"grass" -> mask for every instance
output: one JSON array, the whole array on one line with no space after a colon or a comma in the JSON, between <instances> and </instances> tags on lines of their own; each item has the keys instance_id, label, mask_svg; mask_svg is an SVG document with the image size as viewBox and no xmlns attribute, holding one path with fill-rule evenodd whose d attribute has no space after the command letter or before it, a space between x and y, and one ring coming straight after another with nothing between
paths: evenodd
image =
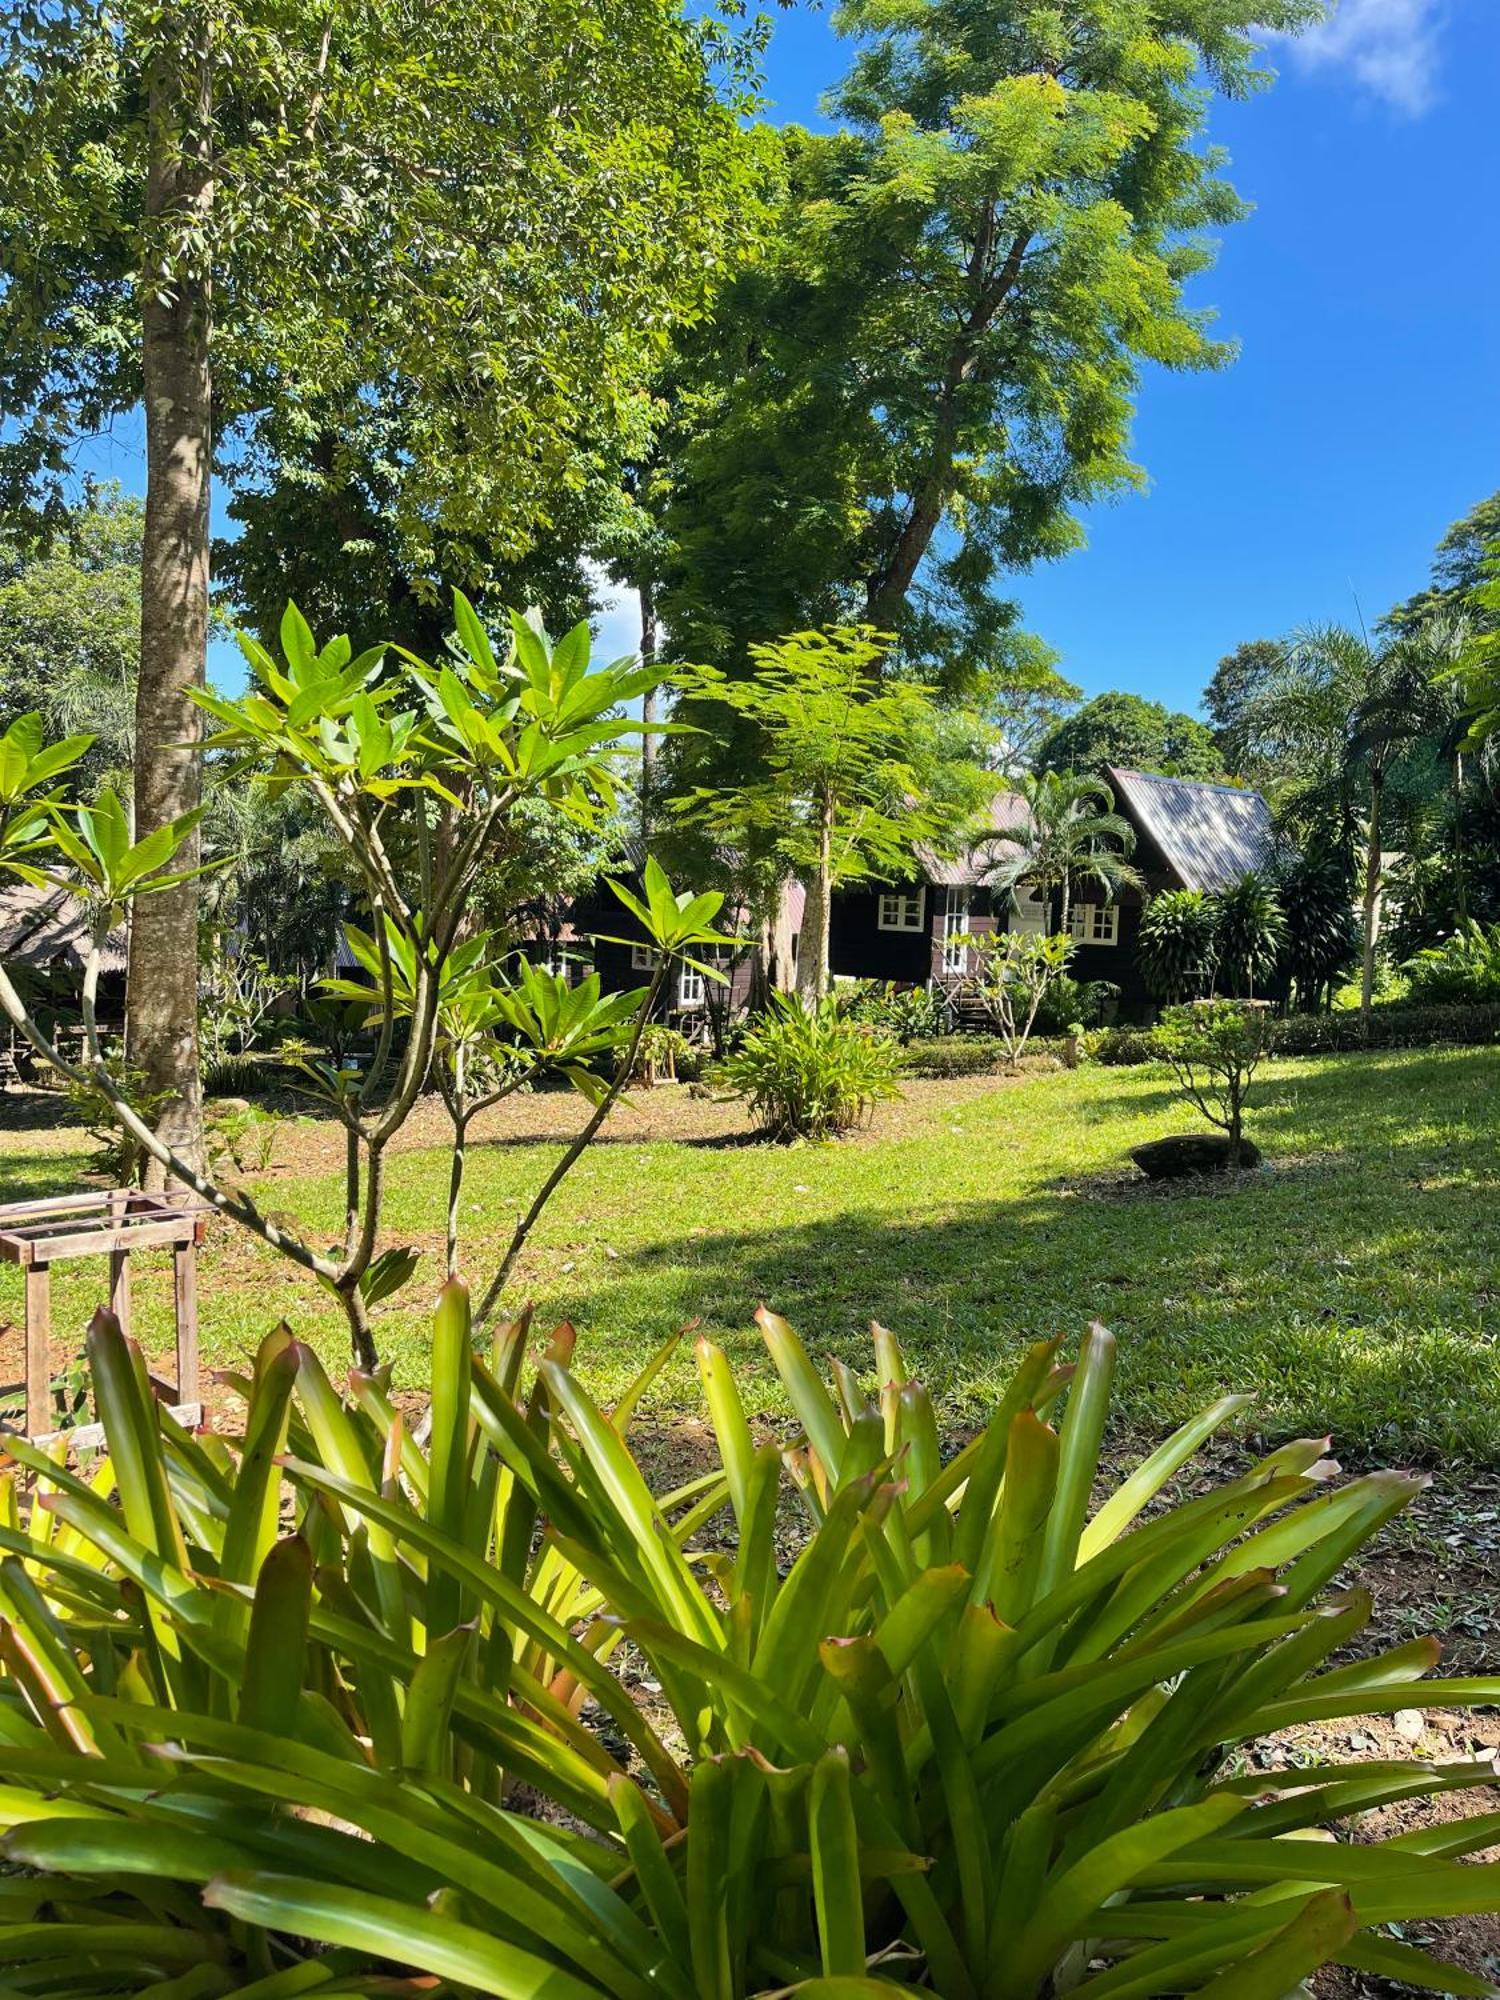
<instances>
[{"instance_id":1,"label":"grass","mask_svg":"<svg viewBox=\"0 0 1500 2000\"><path fill-rule=\"evenodd\" d=\"M1103 1319L1121 1338L1119 1408L1130 1431L1155 1435L1226 1388L1255 1390L1265 1436L1331 1430L1346 1461L1500 1461L1500 1177L1495 1052L1476 1048L1285 1061L1263 1070L1249 1127L1273 1165L1233 1187L1204 1183L1144 1194L1122 1168L1131 1144L1193 1125L1163 1073L1096 1069L918 1086L861 1141L821 1148L615 1140L586 1156L547 1215L523 1271L544 1322L568 1316L579 1327L579 1365L602 1396L616 1394L667 1331L694 1315L731 1349L752 1410L781 1409L748 1317L760 1297L787 1313L816 1351L866 1362L870 1317L894 1327L955 1428L979 1411L1025 1341ZM314 1286L222 1224L205 1256L201 1288L205 1357L226 1363L283 1315L333 1359L342 1357L342 1325ZM477 1148L467 1194L477 1244L493 1245L556 1154L552 1144L504 1139ZM389 1179L391 1236L435 1245L447 1160L434 1148L399 1154ZM333 1134L316 1129L296 1139L297 1171L274 1182L267 1200L332 1232L339 1201ZM0 1197L67 1186L79 1171L75 1133L7 1133L0 1159ZM400 1383L422 1380L422 1309L432 1287L420 1281L378 1317L377 1334ZM58 1271L57 1321L81 1327L103 1272L83 1266ZM695 1375L685 1352L664 1373L648 1406L664 1416L697 1406ZM165 1347L165 1278L138 1283L138 1321L149 1346ZM0 1311L19 1314L17 1272L0 1273Z\"/></svg>"}]
</instances>

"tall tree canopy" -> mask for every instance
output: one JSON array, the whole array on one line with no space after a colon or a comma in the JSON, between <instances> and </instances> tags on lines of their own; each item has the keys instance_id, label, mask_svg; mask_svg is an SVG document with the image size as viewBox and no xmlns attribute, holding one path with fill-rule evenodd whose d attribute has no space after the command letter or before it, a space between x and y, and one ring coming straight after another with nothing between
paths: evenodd
<instances>
[{"instance_id":1,"label":"tall tree canopy","mask_svg":"<svg viewBox=\"0 0 1500 2000\"><path fill-rule=\"evenodd\" d=\"M1210 85L1239 96L1265 79L1253 62L1257 28L1294 29L1318 10L1305 0L1071 0L843 0L833 18L859 50L830 103L839 131L786 133L784 220L773 252L744 274L695 345L696 374L673 485L664 609L681 654L742 669L750 644L801 624L854 615L896 633L924 671L959 679L997 664L1013 613L993 589L999 574L1076 546L1078 505L1139 483L1127 437L1141 367L1206 368L1229 359L1182 288L1212 256L1203 232L1241 214L1215 152L1200 143Z\"/></svg>"},{"instance_id":2,"label":"tall tree canopy","mask_svg":"<svg viewBox=\"0 0 1500 2000\"><path fill-rule=\"evenodd\" d=\"M129 788L140 629L140 560L144 510L139 500L112 486L86 488L80 505L61 523L34 533L19 527L0 533L0 730L28 711L40 712L50 738L86 732L96 739L85 765L86 786L106 779L120 788Z\"/></svg>"},{"instance_id":3,"label":"tall tree canopy","mask_svg":"<svg viewBox=\"0 0 1500 2000\"><path fill-rule=\"evenodd\" d=\"M1037 769L1099 773L1107 765L1168 774L1190 779L1213 781L1223 777L1223 763L1211 729L1195 718L1129 692L1109 691L1092 699L1045 734L1036 750Z\"/></svg>"},{"instance_id":4,"label":"tall tree canopy","mask_svg":"<svg viewBox=\"0 0 1500 2000\"><path fill-rule=\"evenodd\" d=\"M1246 712L1271 683L1283 663L1284 645L1272 639L1258 639L1241 643L1219 661L1203 693L1203 704L1225 769L1246 775L1247 742L1245 726Z\"/></svg>"},{"instance_id":5,"label":"tall tree canopy","mask_svg":"<svg viewBox=\"0 0 1500 2000\"><path fill-rule=\"evenodd\" d=\"M390 515L405 574L422 577L465 535L519 561L604 443L631 437L648 421L650 375L672 327L704 308L737 221L732 169L742 150L738 119L715 91L703 35L669 0L598 0L518 11L489 0L376 0L349 10L295 0L271 10L250 0L59 0L45 7L12 0L0 9L0 400L11 424L0 442L0 507L62 505L73 438L141 403L146 421L147 499L142 548L142 636L136 719L135 831L142 836L196 808L200 792L191 691L203 681L209 594L209 490L216 446L228 473L253 478L299 434L314 456L336 410L369 398L398 417ZM170 1092L162 1127L190 1156L197 1142L196 884L144 901L132 931L127 1034L149 1090Z\"/></svg>"}]
</instances>

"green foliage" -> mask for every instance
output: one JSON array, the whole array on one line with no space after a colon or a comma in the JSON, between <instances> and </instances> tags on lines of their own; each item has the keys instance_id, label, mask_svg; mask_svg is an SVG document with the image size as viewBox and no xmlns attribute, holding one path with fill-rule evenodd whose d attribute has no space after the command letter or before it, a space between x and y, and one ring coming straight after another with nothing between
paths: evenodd
<instances>
[{"instance_id":1,"label":"green foliage","mask_svg":"<svg viewBox=\"0 0 1500 2000\"><path fill-rule=\"evenodd\" d=\"M1022 824L984 836L978 850L987 857L986 875L997 891L1010 892L1023 885L1038 889L1048 901L1055 894L1062 898L1064 924L1073 887L1083 882L1099 886L1109 898L1125 887L1140 885L1142 877L1126 858L1134 851L1135 831L1129 821L1115 811L1113 793L1104 780L1084 774L1047 772L1023 775L1014 786L1027 807Z\"/></svg>"},{"instance_id":2,"label":"green foliage","mask_svg":"<svg viewBox=\"0 0 1500 2000\"><path fill-rule=\"evenodd\" d=\"M883 1032L903 1046L917 1040L937 1037L943 1032L944 1010L940 996L928 986L901 986L889 981L860 981L851 988L841 986L835 990L838 1004L845 1017Z\"/></svg>"},{"instance_id":3,"label":"green foliage","mask_svg":"<svg viewBox=\"0 0 1500 2000\"><path fill-rule=\"evenodd\" d=\"M1403 967L1414 1003L1431 1005L1462 1004L1480 1005L1500 1001L1500 925L1486 928L1471 920L1441 944L1419 952Z\"/></svg>"},{"instance_id":4,"label":"green foliage","mask_svg":"<svg viewBox=\"0 0 1500 2000\"><path fill-rule=\"evenodd\" d=\"M1137 0L1068 11L1032 0L845 0L833 17L855 54L828 107L835 131L789 131L781 142L786 195L767 251L733 286L680 365L695 414L674 465L663 617L685 655L737 667L764 635L844 616L853 602L951 687L1012 680L1007 633L1016 611L996 588L1001 576L1078 545L1077 507L1140 483L1127 440L1138 372L1146 362L1196 369L1228 360L1184 290L1209 261L1208 234L1242 212L1203 139L1205 79L1237 96L1265 79L1253 66L1260 27L1293 28L1314 11L1296 0L1188 0L1166 17Z\"/></svg>"},{"instance_id":5,"label":"green foliage","mask_svg":"<svg viewBox=\"0 0 1500 2000\"><path fill-rule=\"evenodd\" d=\"M790 1325L762 1307L757 1323L800 1427L796 1446L757 1445L727 1354L704 1339L695 1351L719 1465L686 1488L656 1495L628 1445L630 1414L650 1372L606 1415L573 1372L568 1328L526 1381L526 1326L505 1327L486 1360L472 1353L466 1294L450 1284L433 1323L430 1441L411 1440L379 1379L356 1377L341 1400L308 1350L279 1328L239 1379L246 1426L234 1444L186 1435L152 1405L132 1346L100 1315L89 1338L117 1502L23 1443L36 1497L6 1520L0 1586L0 1712L7 1744L6 1852L26 1869L6 1947L13 1981L86 1950L122 1993L205 1967L192 1992L367 1982L392 1964L500 2000L549 1991L572 2000L744 2000L792 1989L814 2000L940 1995L1168 1995L1231 1978L1244 2000L1274 2000L1327 1961L1468 1995L1479 1983L1386 1930L1406 1920L1496 1907L1496 1869L1465 1858L1493 1841L1493 1814L1445 1819L1442 1843L1306 1838L1375 1805L1492 1782L1492 1764L1303 1760L1284 1773L1237 1768L1236 1747L1295 1723L1441 1703L1494 1703L1495 1681L1423 1679L1439 1649L1423 1639L1330 1670L1370 1620L1368 1592L1325 1593L1344 1565L1422 1490L1419 1478L1380 1472L1336 1486L1323 1439L1294 1441L1231 1478L1202 1477L1193 1459L1250 1400L1221 1397L1120 1480L1102 1476L1115 1342L1096 1324L1068 1367L1055 1339L1032 1346L977 1437L945 1464L934 1406L889 1332L876 1328L876 1397L841 1363L830 1394ZM627 1641L661 1692L647 1712L611 1668ZM787 1473L804 1517L794 1557L782 1555L777 1502ZM504 1802L511 1782L547 1803L540 1815ZM731 1548L701 1545L727 1502Z\"/></svg>"},{"instance_id":6,"label":"green foliage","mask_svg":"<svg viewBox=\"0 0 1500 2000\"><path fill-rule=\"evenodd\" d=\"M87 729L94 741L80 772L80 781L91 788L105 781L128 786L132 753L134 696L140 637L140 550L144 503L108 485L86 488L82 502L48 533L0 535L0 723L7 724L31 710L39 713L49 740Z\"/></svg>"},{"instance_id":7,"label":"green foliage","mask_svg":"<svg viewBox=\"0 0 1500 2000\"><path fill-rule=\"evenodd\" d=\"M1202 695L1223 767L1233 774L1241 773L1248 759L1243 723L1247 712L1268 686L1281 666L1284 649L1279 641L1260 639L1242 643L1219 661Z\"/></svg>"},{"instance_id":8,"label":"green foliage","mask_svg":"<svg viewBox=\"0 0 1500 2000\"><path fill-rule=\"evenodd\" d=\"M56 1075L73 1119L83 1126L93 1146L87 1160L91 1170L115 1186L129 1186L137 1180L144 1160L141 1148L134 1136L121 1129L112 1100L98 1080L87 1074L75 1076L59 1070ZM108 1078L113 1091L127 1100L140 1118L149 1124L161 1107L162 1097L150 1090L139 1066L129 1064L118 1048L104 1052Z\"/></svg>"},{"instance_id":9,"label":"green foliage","mask_svg":"<svg viewBox=\"0 0 1500 2000\"><path fill-rule=\"evenodd\" d=\"M1138 967L1149 992L1159 1001L1173 1003L1208 993L1212 987L1219 951L1217 910L1214 899L1201 890L1165 891L1151 898L1143 914L1136 941Z\"/></svg>"},{"instance_id":10,"label":"green foliage","mask_svg":"<svg viewBox=\"0 0 1500 2000\"><path fill-rule=\"evenodd\" d=\"M1120 989L1116 983L1106 980L1079 981L1065 973L1053 980L1045 990L1038 1005L1033 1026L1033 1047L1037 1037L1069 1036L1077 1025L1090 1030L1100 1025L1109 1004L1119 999Z\"/></svg>"},{"instance_id":11,"label":"green foliage","mask_svg":"<svg viewBox=\"0 0 1500 2000\"><path fill-rule=\"evenodd\" d=\"M1074 941L1066 934L1039 935L1006 931L986 933L973 940L978 962L972 990L994 1024L1012 1062L1022 1055L1042 1004L1053 984L1065 975L1074 951Z\"/></svg>"},{"instance_id":12,"label":"green foliage","mask_svg":"<svg viewBox=\"0 0 1500 2000\"><path fill-rule=\"evenodd\" d=\"M1038 770L1082 772L1102 777L1106 766L1164 774L1194 780L1217 781L1224 776L1223 760L1212 731L1203 722L1132 693L1112 691L1095 697L1049 731L1036 748L1035 760Z\"/></svg>"},{"instance_id":13,"label":"green foliage","mask_svg":"<svg viewBox=\"0 0 1500 2000\"><path fill-rule=\"evenodd\" d=\"M69 0L43 14L9 8L0 40L0 268L0 403L11 420L0 454L0 505L56 496L67 484L70 440L140 401L142 294L211 288L215 440L250 529L272 521L236 565L250 603L280 608L300 571L321 587L308 602L326 629L410 594L440 608L443 578L495 584L494 566L524 555L560 505L649 424L651 376L669 331L700 313L746 236L754 145L743 136L739 45L657 0L617 15L597 8L526 14L441 0L415 11L381 1L346 16L298 0L275 11L227 0L209 22L138 1ZM179 171L179 197L154 216L147 201L153 141Z\"/></svg>"},{"instance_id":14,"label":"green foliage","mask_svg":"<svg viewBox=\"0 0 1500 2000\"><path fill-rule=\"evenodd\" d=\"M660 1022L650 1022L640 1036L628 1081L630 1085L650 1088L661 1082L691 1082L701 1075L705 1059L703 1050L693 1045L681 1031Z\"/></svg>"},{"instance_id":15,"label":"green foliage","mask_svg":"<svg viewBox=\"0 0 1500 2000\"><path fill-rule=\"evenodd\" d=\"M253 1098L265 1093L271 1080L272 1072L266 1064L249 1054L237 1054L220 1058L203 1066L202 1089L205 1100L228 1097Z\"/></svg>"},{"instance_id":16,"label":"green foliage","mask_svg":"<svg viewBox=\"0 0 1500 2000\"><path fill-rule=\"evenodd\" d=\"M1270 1018L1267 1008L1260 1003L1218 999L1167 1008L1148 1042L1153 1056L1170 1064L1185 1098L1212 1124L1228 1134L1230 1169L1239 1167L1244 1108L1255 1072L1270 1048Z\"/></svg>"},{"instance_id":17,"label":"green foliage","mask_svg":"<svg viewBox=\"0 0 1500 2000\"><path fill-rule=\"evenodd\" d=\"M220 1174L230 1169L243 1176L265 1174L272 1164L281 1121L272 1112L255 1105L237 1107L209 1105L206 1110L204 1124L205 1144L211 1170Z\"/></svg>"},{"instance_id":18,"label":"green foliage","mask_svg":"<svg viewBox=\"0 0 1500 2000\"><path fill-rule=\"evenodd\" d=\"M1251 998L1271 980L1288 944L1288 927L1275 884L1267 877L1251 870L1237 883L1219 892L1213 902L1215 955L1219 975L1235 997Z\"/></svg>"},{"instance_id":19,"label":"green foliage","mask_svg":"<svg viewBox=\"0 0 1500 2000\"><path fill-rule=\"evenodd\" d=\"M1359 963L1360 927L1352 905L1352 887L1347 863L1337 852L1312 846L1284 860L1275 870L1274 887L1287 929L1280 962L1298 1007L1304 1011L1318 1006Z\"/></svg>"},{"instance_id":20,"label":"green foliage","mask_svg":"<svg viewBox=\"0 0 1500 2000\"><path fill-rule=\"evenodd\" d=\"M897 1096L898 1050L888 1035L846 1017L833 996L811 1007L790 996L772 993L770 1010L752 1025L715 1073L726 1089L746 1099L753 1117L769 1138L820 1140L846 1133L868 1119L877 1103Z\"/></svg>"}]
</instances>

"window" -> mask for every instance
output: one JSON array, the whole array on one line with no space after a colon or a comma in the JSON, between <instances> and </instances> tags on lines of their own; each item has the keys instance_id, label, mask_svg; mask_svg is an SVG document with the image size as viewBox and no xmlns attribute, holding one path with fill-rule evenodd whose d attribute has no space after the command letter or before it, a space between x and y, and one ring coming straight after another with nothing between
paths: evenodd
<instances>
[{"instance_id":1,"label":"window","mask_svg":"<svg viewBox=\"0 0 1500 2000\"><path fill-rule=\"evenodd\" d=\"M885 931L906 932L919 932L924 928L925 910L925 888L920 888L881 893L878 904L878 928Z\"/></svg>"},{"instance_id":2,"label":"window","mask_svg":"<svg viewBox=\"0 0 1500 2000\"><path fill-rule=\"evenodd\" d=\"M678 985L678 1004L681 1009L693 1009L703 1006L705 998L705 982L703 974L692 967L685 966L680 969Z\"/></svg>"},{"instance_id":3,"label":"window","mask_svg":"<svg viewBox=\"0 0 1500 2000\"><path fill-rule=\"evenodd\" d=\"M1069 915L1069 933L1076 940L1085 944L1114 947L1118 942L1119 924L1119 908L1117 904L1073 903Z\"/></svg>"},{"instance_id":4,"label":"window","mask_svg":"<svg viewBox=\"0 0 1500 2000\"><path fill-rule=\"evenodd\" d=\"M942 962L944 974L953 977L962 977L968 969L971 904L971 890L966 886L948 886L944 893Z\"/></svg>"},{"instance_id":5,"label":"window","mask_svg":"<svg viewBox=\"0 0 1500 2000\"><path fill-rule=\"evenodd\" d=\"M1033 935L1044 935L1046 930L1047 903L1043 891L1033 885L1017 885L1012 894L1013 905L1008 927L1014 933Z\"/></svg>"},{"instance_id":6,"label":"window","mask_svg":"<svg viewBox=\"0 0 1500 2000\"><path fill-rule=\"evenodd\" d=\"M643 943L631 943L631 971L654 972L656 965L656 952L651 945Z\"/></svg>"}]
</instances>

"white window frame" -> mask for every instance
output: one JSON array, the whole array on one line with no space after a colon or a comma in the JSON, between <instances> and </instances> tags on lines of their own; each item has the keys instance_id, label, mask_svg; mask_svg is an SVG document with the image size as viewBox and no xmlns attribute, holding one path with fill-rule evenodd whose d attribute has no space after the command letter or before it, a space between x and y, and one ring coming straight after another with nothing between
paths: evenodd
<instances>
[{"instance_id":1,"label":"white window frame","mask_svg":"<svg viewBox=\"0 0 1500 2000\"><path fill-rule=\"evenodd\" d=\"M911 934L922 932L926 926L926 890L924 884L913 890L899 890L883 892L879 895L877 911L877 926L881 931Z\"/></svg>"},{"instance_id":2,"label":"white window frame","mask_svg":"<svg viewBox=\"0 0 1500 2000\"><path fill-rule=\"evenodd\" d=\"M1069 934L1076 941L1086 946L1114 947L1119 943L1119 904L1114 902L1105 903L1073 902L1069 914Z\"/></svg>"},{"instance_id":3,"label":"white window frame","mask_svg":"<svg viewBox=\"0 0 1500 2000\"><path fill-rule=\"evenodd\" d=\"M1033 884L1018 884L1011 892L1012 905L1007 927L1011 932L1021 935L1045 935L1047 923L1047 893Z\"/></svg>"},{"instance_id":4,"label":"white window frame","mask_svg":"<svg viewBox=\"0 0 1500 2000\"><path fill-rule=\"evenodd\" d=\"M963 977L969 969L969 943L971 935L972 891L967 885L947 885L944 891L942 957L943 973L950 977Z\"/></svg>"},{"instance_id":5,"label":"white window frame","mask_svg":"<svg viewBox=\"0 0 1500 2000\"><path fill-rule=\"evenodd\" d=\"M680 1010L688 1011L703 1007L706 999L706 982L703 974L694 967L684 965L679 969L677 1003Z\"/></svg>"},{"instance_id":6,"label":"white window frame","mask_svg":"<svg viewBox=\"0 0 1500 2000\"><path fill-rule=\"evenodd\" d=\"M657 964L657 955L654 947L648 943L633 942L630 947L631 955L631 970L635 972L654 972Z\"/></svg>"}]
</instances>

